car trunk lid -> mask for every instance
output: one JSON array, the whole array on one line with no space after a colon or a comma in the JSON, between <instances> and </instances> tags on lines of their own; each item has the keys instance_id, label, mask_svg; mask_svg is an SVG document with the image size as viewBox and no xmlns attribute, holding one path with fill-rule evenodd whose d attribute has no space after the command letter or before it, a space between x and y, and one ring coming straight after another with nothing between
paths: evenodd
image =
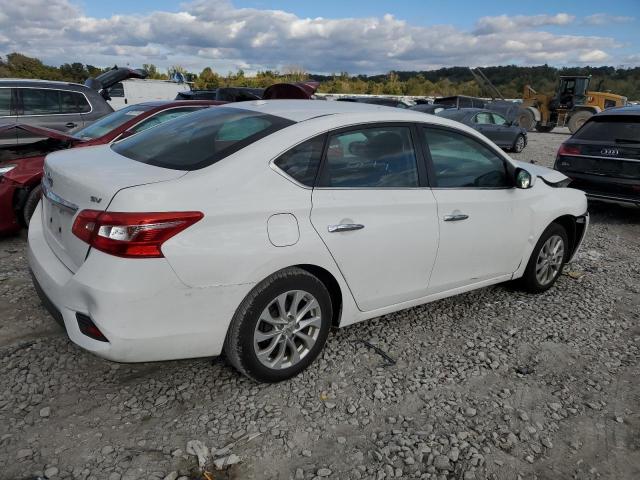
<instances>
[{"instance_id":1,"label":"car trunk lid","mask_svg":"<svg viewBox=\"0 0 640 480\"><path fill-rule=\"evenodd\" d=\"M58 152L49 155L46 159L42 184L43 188L42 217L46 241L54 253L67 268L74 272L83 264L90 246L72 233L73 222L78 213L85 209L104 211L118 191L135 186L172 180L183 176L186 172L162 168L134 161L113 152L109 146L98 146L74 150Z\"/></svg>"}]
</instances>

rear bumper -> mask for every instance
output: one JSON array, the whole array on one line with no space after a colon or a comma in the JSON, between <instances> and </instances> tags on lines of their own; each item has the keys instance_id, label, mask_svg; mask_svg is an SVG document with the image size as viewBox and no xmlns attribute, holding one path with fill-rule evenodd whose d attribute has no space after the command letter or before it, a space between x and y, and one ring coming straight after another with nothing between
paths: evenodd
<instances>
[{"instance_id":1,"label":"rear bumper","mask_svg":"<svg viewBox=\"0 0 640 480\"><path fill-rule=\"evenodd\" d=\"M6 234L13 233L21 229L21 225L14 209L14 197L17 186L14 182L6 179L0 178L0 234Z\"/></svg>"},{"instance_id":2,"label":"rear bumper","mask_svg":"<svg viewBox=\"0 0 640 480\"><path fill-rule=\"evenodd\" d=\"M640 205L640 179L624 179L572 172L562 172L573 180L569 187L584 191L589 198L596 199L608 200L625 203Z\"/></svg>"},{"instance_id":3,"label":"rear bumper","mask_svg":"<svg viewBox=\"0 0 640 480\"><path fill-rule=\"evenodd\" d=\"M34 277L34 282L51 314L61 319L70 339L79 346L107 359L123 362L153 361L219 355L222 351L228 326L237 306L254 285L240 285L203 288L191 288L183 285L164 258L134 260L115 257L93 250L76 273L70 271L55 255L46 242L43 230L40 206L31 220L29 231L28 261ZM106 337L108 342L95 340L81 333L75 313L87 315Z\"/></svg>"}]
</instances>

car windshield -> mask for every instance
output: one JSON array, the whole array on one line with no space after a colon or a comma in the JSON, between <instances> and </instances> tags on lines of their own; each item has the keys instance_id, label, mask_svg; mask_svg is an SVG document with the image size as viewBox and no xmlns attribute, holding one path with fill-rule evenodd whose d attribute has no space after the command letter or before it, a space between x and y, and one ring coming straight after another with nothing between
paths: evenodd
<instances>
[{"instance_id":1,"label":"car windshield","mask_svg":"<svg viewBox=\"0 0 640 480\"><path fill-rule=\"evenodd\" d=\"M132 105L112 113L98 120L90 125L72 133L74 136L86 140L91 140L103 136L137 116L153 108L152 106L144 105Z\"/></svg>"},{"instance_id":2,"label":"car windshield","mask_svg":"<svg viewBox=\"0 0 640 480\"><path fill-rule=\"evenodd\" d=\"M114 151L133 160L165 168L180 170L196 170L210 165L222 159L256 141L296 122L279 117L252 111L235 108L216 107L187 115L145 131L112 145Z\"/></svg>"},{"instance_id":3,"label":"car windshield","mask_svg":"<svg viewBox=\"0 0 640 480\"><path fill-rule=\"evenodd\" d=\"M608 116L594 117L588 122L573 136L574 139L605 142L614 144L629 143L640 143L640 116L628 116L624 115L616 116L612 115Z\"/></svg>"}]
</instances>

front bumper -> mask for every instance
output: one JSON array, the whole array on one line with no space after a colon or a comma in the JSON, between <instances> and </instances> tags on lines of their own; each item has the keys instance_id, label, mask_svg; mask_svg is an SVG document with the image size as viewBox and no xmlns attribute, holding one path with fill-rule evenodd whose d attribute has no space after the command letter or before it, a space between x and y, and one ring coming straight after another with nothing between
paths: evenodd
<instances>
[{"instance_id":1,"label":"front bumper","mask_svg":"<svg viewBox=\"0 0 640 480\"><path fill-rule=\"evenodd\" d=\"M123 362L135 362L165 360L219 355L222 351L228 326L237 307L253 286L249 284L203 288L190 288L179 280L165 259L123 259L92 250L85 261L75 273L70 271L56 256L45 241L40 205L33 215L29 230L28 260L36 285L53 315L62 320L69 338L81 347L107 359ZM108 342L95 340L81 333L75 313L87 315L106 337Z\"/></svg>"}]
</instances>

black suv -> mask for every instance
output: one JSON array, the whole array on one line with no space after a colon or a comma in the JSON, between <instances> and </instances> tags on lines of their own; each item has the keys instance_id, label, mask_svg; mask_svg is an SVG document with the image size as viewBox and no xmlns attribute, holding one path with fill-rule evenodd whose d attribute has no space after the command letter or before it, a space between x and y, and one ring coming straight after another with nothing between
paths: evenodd
<instances>
[{"instance_id":1,"label":"black suv","mask_svg":"<svg viewBox=\"0 0 640 480\"><path fill-rule=\"evenodd\" d=\"M593 116L571 137L560 146L554 168L571 178L571 187L585 191L588 197L634 204L640 206L640 106L628 106L606 110Z\"/></svg>"}]
</instances>

